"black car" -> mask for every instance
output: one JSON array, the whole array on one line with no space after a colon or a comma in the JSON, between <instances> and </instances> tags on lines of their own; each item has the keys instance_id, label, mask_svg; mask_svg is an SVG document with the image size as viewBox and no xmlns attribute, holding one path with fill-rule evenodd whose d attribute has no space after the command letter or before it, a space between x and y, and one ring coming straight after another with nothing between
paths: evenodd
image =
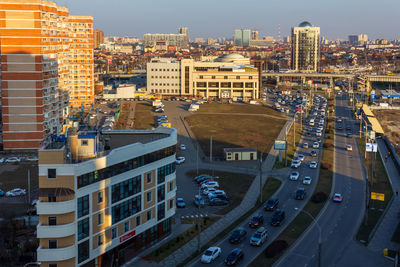
<instances>
[{"instance_id":1,"label":"black car","mask_svg":"<svg viewBox=\"0 0 400 267\"><path fill-rule=\"evenodd\" d=\"M253 217L249 223L249 227L253 228L261 226L263 223L263 216L262 214L258 214Z\"/></svg>"},{"instance_id":2,"label":"black car","mask_svg":"<svg viewBox=\"0 0 400 267\"><path fill-rule=\"evenodd\" d=\"M209 201L209 205L212 206L220 206L227 205L230 203L227 200L221 199L217 197L214 198Z\"/></svg>"},{"instance_id":3,"label":"black car","mask_svg":"<svg viewBox=\"0 0 400 267\"><path fill-rule=\"evenodd\" d=\"M236 228L232 233L229 238L229 242L232 243L239 243L244 240L245 237L247 233L245 229L243 228Z\"/></svg>"},{"instance_id":4,"label":"black car","mask_svg":"<svg viewBox=\"0 0 400 267\"><path fill-rule=\"evenodd\" d=\"M225 263L228 265L235 265L238 261L242 259L244 255L243 251L239 248L234 248L236 249L233 249L225 260Z\"/></svg>"},{"instance_id":5,"label":"black car","mask_svg":"<svg viewBox=\"0 0 400 267\"><path fill-rule=\"evenodd\" d=\"M346 129L347 131L351 131L352 129L352 127L351 126L347 126Z\"/></svg>"},{"instance_id":6,"label":"black car","mask_svg":"<svg viewBox=\"0 0 400 267\"><path fill-rule=\"evenodd\" d=\"M219 199L224 201L228 201L228 197L224 194L216 194L218 195L214 195L212 199Z\"/></svg>"},{"instance_id":7,"label":"black car","mask_svg":"<svg viewBox=\"0 0 400 267\"><path fill-rule=\"evenodd\" d=\"M279 201L277 198L273 197L271 197L267 202L264 207L264 210L267 211L272 211L276 209L278 207Z\"/></svg>"},{"instance_id":8,"label":"black car","mask_svg":"<svg viewBox=\"0 0 400 267\"><path fill-rule=\"evenodd\" d=\"M316 157L317 156L317 152L314 150L311 151L311 156Z\"/></svg>"},{"instance_id":9,"label":"black car","mask_svg":"<svg viewBox=\"0 0 400 267\"><path fill-rule=\"evenodd\" d=\"M295 199L298 200L303 200L305 197L306 196L306 192L304 188L298 188L295 194Z\"/></svg>"},{"instance_id":10,"label":"black car","mask_svg":"<svg viewBox=\"0 0 400 267\"><path fill-rule=\"evenodd\" d=\"M271 226L280 226L282 222L285 218L285 212L283 210L277 209L274 213L271 219Z\"/></svg>"}]
</instances>

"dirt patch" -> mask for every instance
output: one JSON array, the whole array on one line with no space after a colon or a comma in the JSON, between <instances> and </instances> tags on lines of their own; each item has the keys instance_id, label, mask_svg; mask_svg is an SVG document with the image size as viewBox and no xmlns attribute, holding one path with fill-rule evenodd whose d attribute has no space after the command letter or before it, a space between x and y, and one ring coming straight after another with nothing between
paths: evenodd
<instances>
[{"instance_id":1,"label":"dirt patch","mask_svg":"<svg viewBox=\"0 0 400 267\"><path fill-rule=\"evenodd\" d=\"M378 121L380 122L385 132L385 133L391 142L393 143L398 155L400 156L400 110L374 110L373 112Z\"/></svg>"}]
</instances>

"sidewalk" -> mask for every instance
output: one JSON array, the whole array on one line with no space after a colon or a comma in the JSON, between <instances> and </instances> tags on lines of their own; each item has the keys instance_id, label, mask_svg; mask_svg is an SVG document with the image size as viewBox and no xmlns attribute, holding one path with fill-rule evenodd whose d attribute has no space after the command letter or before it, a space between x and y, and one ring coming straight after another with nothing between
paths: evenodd
<instances>
[{"instance_id":1,"label":"sidewalk","mask_svg":"<svg viewBox=\"0 0 400 267\"><path fill-rule=\"evenodd\" d=\"M400 221L398 216L398 212L400 212L400 196L396 196L394 193L393 198L394 198L388 210L375 233L368 246L370 249L382 251L386 248L394 250L400 249L400 244L392 242L391 241L392 236L397 226ZM396 168L392 158L390 157L385 161L384 157L388 152L385 142L381 139L377 139L379 151L383 159L384 164L389 178L392 186L392 190L400 189L400 174Z\"/></svg>"}]
</instances>

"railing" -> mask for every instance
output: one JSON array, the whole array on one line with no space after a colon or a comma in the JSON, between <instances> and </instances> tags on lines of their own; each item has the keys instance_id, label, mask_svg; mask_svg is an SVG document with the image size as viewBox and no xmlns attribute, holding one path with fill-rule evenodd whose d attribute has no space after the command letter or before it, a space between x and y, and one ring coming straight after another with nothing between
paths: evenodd
<instances>
[{"instance_id":1,"label":"railing","mask_svg":"<svg viewBox=\"0 0 400 267\"><path fill-rule=\"evenodd\" d=\"M76 223L72 223L59 225L43 225L39 223L39 225L37 225L37 238L58 238L70 236L76 233Z\"/></svg>"},{"instance_id":2,"label":"railing","mask_svg":"<svg viewBox=\"0 0 400 267\"><path fill-rule=\"evenodd\" d=\"M50 202L46 202L38 201L37 204L37 214L41 215L48 214L52 214L56 215L59 214L63 214L71 212L74 212L76 208L76 201L74 200L68 200L70 201Z\"/></svg>"},{"instance_id":3,"label":"railing","mask_svg":"<svg viewBox=\"0 0 400 267\"><path fill-rule=\"evenodd\" d=\"M62 261L70 259L76 257L76 249L75 245L73 245L68 247L62 248L47 249L40 246L37 250L37 261L41 262Z\"/></svg>"}]
</instances>

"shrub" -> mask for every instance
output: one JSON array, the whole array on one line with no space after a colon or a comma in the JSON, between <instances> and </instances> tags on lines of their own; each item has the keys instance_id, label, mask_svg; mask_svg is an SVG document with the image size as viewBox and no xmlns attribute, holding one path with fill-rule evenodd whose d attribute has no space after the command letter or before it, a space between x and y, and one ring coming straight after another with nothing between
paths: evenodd
<instances>
[{"instance_id":1,"label":"shrub","mask_svg":"<svg viewBox=\"0 0 400 267\"><path fill-rule=\"evenodd\" d=\"M283 251L288 248L288 243L284 240L277 240L273 242L266 248L265 252L265 256L268 258L272 258L274 257Z\"/></svg>"},{"instance_id":2,"label":"shrub","mask_svg":"<svg viewBox=\"0 0 400 267\"><path fill-rule=\"evenodd\" d=\"M327 162L325 162L321 164L321 168L324 169L330 169L331 168L331 164Z\"/></svg>"},{"instance_id":3,"label":"shrub","mask_svg":"<svg viewBox=\"0 0 400 267\"><path fill-rule=\"evenodd\" d=\"M312 196L311 201L315 203L321 203L325 201L329 197L323 192L318 192L316 193Z\"/></svg>"}]
</instances>

